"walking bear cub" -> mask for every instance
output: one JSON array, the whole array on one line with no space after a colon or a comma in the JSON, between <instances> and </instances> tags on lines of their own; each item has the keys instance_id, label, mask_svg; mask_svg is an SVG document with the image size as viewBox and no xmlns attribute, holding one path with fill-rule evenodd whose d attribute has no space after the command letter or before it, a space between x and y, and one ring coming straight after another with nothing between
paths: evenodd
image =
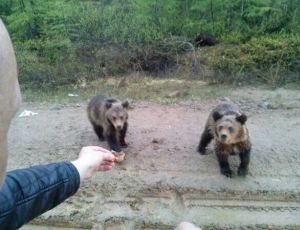
<instances>
[{"instance_id":1,"label":"walking bear cub","mask_svg":"<svg viewBox=\"0 0 300 230\"><path fill-rule=\"evenodd\" d=\"M206 148L212 139L214 139L214 149L216 153L218 160L220 168L222 174L228 177L232 177L232 171L229 166L228 159L229 155L239 154L240 160L240 165L238 169L238 175L242 176L246 176L248 172L248 166L250 161L250 157L251 145L248 130L245 124L247 120L247 116L241 113L236 105L228 102L225 102L220 104L210 113L199 143L198 150L201 154L205 154Z\"/></svg>"},{"instance_id":2,"label":"walking bear cub","mask_svg":"<svg viewBox=\"0 0 300 230\"><path fill-rule=\"evenodd\" d=\"M91 101L89 102L87 110L89 119L100 141L107 140L110 149L116 152L122 152L121 147L127 147L125 140L128 125L127 121L128 117L127 109L129 105L127 101L122 103L114 99L108 98L102 95L98 95L91 99Z\"/></svg>"}]
</instances>

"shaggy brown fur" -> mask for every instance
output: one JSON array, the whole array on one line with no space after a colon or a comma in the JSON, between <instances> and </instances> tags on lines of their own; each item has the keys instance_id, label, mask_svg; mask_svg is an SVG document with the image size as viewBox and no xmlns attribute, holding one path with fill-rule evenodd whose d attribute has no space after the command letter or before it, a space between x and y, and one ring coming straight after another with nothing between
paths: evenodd
<instances>
[{"instance_id":1,"label":"shaggy brown fur","mask_svg":"<svg viewBox=\"0 0 300 230\"><path fill-rule=\"evenodd\" d=\"M98 95L93 98L90 102L87 109L88 115L90 121L93 126L95 132L100 140L102 141L106 139L111 149L117 152L121 152L121 147L127 147L125 140L125 136L127 131L128 123L128 116L127 109L129 105L127 101L122 103L114 99L107 98L106 96Z\"/></svg>"},{"instance_id":2,"label":"shaggy brown fur","mask_svg":"<svg viewBox=\"0 0 300 230\"><path fill-rule=\"evenodd\" d=\"M219 162L221 173L229 177L232 175L232 171L230 168L228 161L228 156L231 155L239 154L241 162L237 173L241 176L246 176L248 172L248 167L250 160L251 143L250 140L248 130L245 124L247 120L247 116L241 113L236 105L228 102L225 102L218 105L210 114L206 124L205 129L202 134L198 149L201 154L205 154L206 148L213 138L215 142L215 151Z\"/></svg>"}]
</instances>

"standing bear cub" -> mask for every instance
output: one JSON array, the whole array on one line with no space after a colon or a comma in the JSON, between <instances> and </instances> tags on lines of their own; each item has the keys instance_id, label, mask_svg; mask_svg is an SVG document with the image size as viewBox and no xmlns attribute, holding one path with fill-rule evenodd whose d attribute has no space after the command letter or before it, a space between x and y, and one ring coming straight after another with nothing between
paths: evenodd
<instances>
[{"instance_id":1,"label":"standing bear cub","mask_svg":"<svg viewBox=\"0 0 300 230\"><path fill-rule=\"evenodd\" d=\"M222 174L228 177L232 177L232 171L229 166L228 159L229 155L239 154L240 159L241 163L238 169L238 175L242 176L246 176L248 172L248 166L250 161L250 157L251 145L248 130L245 124L247 120L247 116L241 113L236 105L228 102L225 102L220 104L210 113L199 143L198 150L201 154L205 154L206 148L212 139L214 139L214 149L216 153L218 160L220 168Z\"/></svg>"},{"instance_id":2,"label":"standing bear cub","mask_svg":"<svg viewBox=\"0 0 300 230\"><path fill-rule=\"evenodd\" d=\"M107 140L110 149L116 152L122 152L121 147L127 147L125 140L128 124L127 122L128 118L127 108L129 107L129 103L127 101L122 103L114 99L108 98L106 96L98 95L91 99L87 109L89 119L100 141Z\"/></svg>"}]
</instances>

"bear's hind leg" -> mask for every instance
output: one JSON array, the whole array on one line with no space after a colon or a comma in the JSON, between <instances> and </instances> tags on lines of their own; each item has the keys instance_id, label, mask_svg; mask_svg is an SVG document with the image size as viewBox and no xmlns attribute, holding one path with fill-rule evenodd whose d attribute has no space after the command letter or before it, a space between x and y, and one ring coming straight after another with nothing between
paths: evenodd
<instances>
[{"instance_id":1,"label":"bear's hind leg","mask_svg":"<svg viewBox=\"0 0 300 230\"><path fill-rule=\"evenodd\" d=\"M204 155L206 152L206 148L207 146L213 138L213 135L212 135L207 127L206 126L204 131L203 131L197 151L202 155Z\"/></svg>"}]
</instances>

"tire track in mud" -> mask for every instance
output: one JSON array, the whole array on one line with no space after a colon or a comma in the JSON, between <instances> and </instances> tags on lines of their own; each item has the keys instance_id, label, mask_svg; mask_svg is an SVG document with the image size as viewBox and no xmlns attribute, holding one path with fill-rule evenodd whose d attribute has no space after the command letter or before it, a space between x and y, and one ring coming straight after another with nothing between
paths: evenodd
<instances>
[{"instance_id":1,"label":"tire track in mud","mask_svg":"<svg viewBox=\"0 0 300 230\"><path fill-rule=\"evenodd\" d=\"M119 210L111 216L103 216L103 222L110 221L110 225L117 229L122 226L126 229L131 229L123 223L129 220L135 220L131 223L132 229L173 229L179 221L190 221L199 225L204 229L236 229L243 226L243 229L254 229L267 227L267 229L299 229L300 205L299 200L291 201L280 201L268 200L268 198L260 199L254 194L251 200L252 195L248 195L248 199L220 199L222 194L209 194L203 195L202 192L182 194L175 190L171 190L160 192L159 190L155 191L151 188L120 200L118 198L105 200L104 208L115 210ZM114 219L122 220L122 224L112 221ZM147 215L141 215L141 213L147 213Z\"/></svg>"}]
</instances>

